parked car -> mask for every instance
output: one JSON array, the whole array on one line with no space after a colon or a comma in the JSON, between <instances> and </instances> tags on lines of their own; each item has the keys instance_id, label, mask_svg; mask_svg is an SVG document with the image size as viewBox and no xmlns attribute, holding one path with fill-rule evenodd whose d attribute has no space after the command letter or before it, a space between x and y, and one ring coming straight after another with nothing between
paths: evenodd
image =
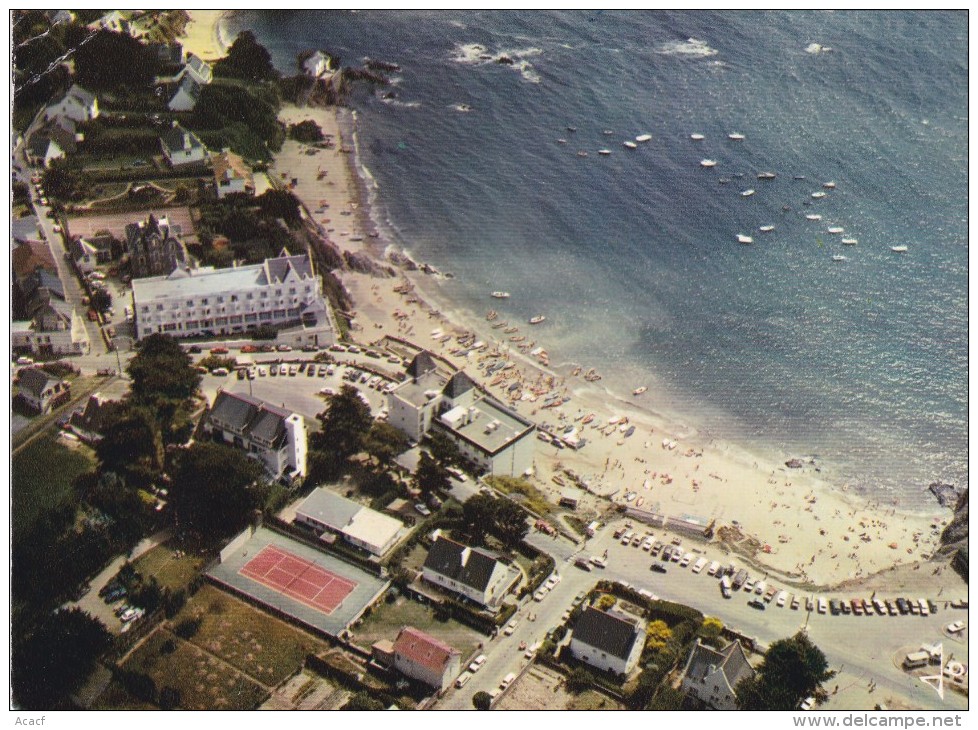
<instances>
[{"instance_id":1,"label":"parked car","mask_svg":"<svg viewBox=\"0 0 978 730\"><path fill-rule=\"evenodd\" d=\"M501 682L499 686L501 690L505 690L515 681L516 677L515 673L509 672L504 678Z\"/></svg>"},{"instance_id":2,"label":"parked car","mask_svg":"<svg viewBox=\"0 0 978 730\"><path fill-rule=\"evenodd\" d=\"M431 511L422 503L414 503L414 509L421 515L426 517L431 515Z\"/></svg>"},{"instance_id":3,"label":"parked car","mask_svg":"<svg viewBox=\"0 0 978 730\"><path fill-rule=\"evenodd\" d=\"M766 605L761 599L755 598L748 602L748 605L753 608L759 610L766 610Z\"/></svg>"},{"instance_id":4,"label":"parked car","mask_svg":"<svg viewBox=\"0 0 978 730\"><path fill-rule=\"evenodd\" d=\"M508 636L512 635L515 631L518 625L518 619L512 619L506 626L503 633Z\"/></svg>"},{"instance_id":5,"label":"parked car","mask_svg":"<svg viewBox=\"0 0 978 730\"><path fill-rule=\"evenodd\" d=\"M592 569L591 564L586 559L582 558L577 558L574 563L575 567L576 567L589 573Z\"/></svg>"},{"instance_id":6,"label":"parked car","mask_svg":"<svg viewBox=\"0 0 978 730\"><path fill-rule=\"evenodd\" d=\"M660 563L652 563L650 567L651 571L664 574L667 573L667 569Z\"/></svg>"},{"instance_id":7,"label":"parked car","mask_svg":"<svg viewBox=\"0 0 978 730\"><path fill-rule=\"evenodd\" d=\"M955 634L960 632L964 630L966 627L965 621L957 620L947 625L945 629L948 633Z\"/></svg>"},{"instance_id":8,"label":"parked car","mask_svg":"<svg viewBox=\"0 0 978 730\"><path fill-rule=\"evenodd\" d=\"M471 663L468 668L469 672L475 673L479 671L486 662L488 658L483 654L479 654Z\"/></svg>"}]
</instances>

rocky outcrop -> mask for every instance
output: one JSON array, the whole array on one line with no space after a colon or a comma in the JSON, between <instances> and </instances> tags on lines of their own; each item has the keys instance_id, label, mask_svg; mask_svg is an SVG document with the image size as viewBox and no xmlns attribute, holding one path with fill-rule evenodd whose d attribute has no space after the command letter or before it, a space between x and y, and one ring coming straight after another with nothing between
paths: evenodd
<instances>
[{"instance_id":1,"label":"rocky outcrop","mask_svg":"<svg viewBox=\"0 0 978 730\"><path fill-rule=\"evenodd\" d=\"M417 264L407 255L392 248L387 251L386 255L389 261L394 265L409 271L414 271L418 269Z\"/></svg>"},{"instance_id":2,"label":"rocky outcrop","mask_svg":"<svg viewBox=\"0 0 978 730\"><path fill-rule=\"evenodd\" d=\"M939 553L943 555L953 555L953 564L955 568L967 582L968 554L968 520L969 516L968 501L968 489L961 493L954 510L954 516L951 521L941 534Z\"/></svg>"},{"instance_id":3,"label":"rocky outcrop","mask_svg":"<svg viewBox=\"0 0 978 730\"><path fill-rule=\"evenodd\" d=\"M394 270L389 267L381 265L372 257L368 254L364 252L350 252L348 251L343 253L344 262L348 269L355 272L367 274L374 276L387 277L394 276Z\"/></svg>"}]
</instances>

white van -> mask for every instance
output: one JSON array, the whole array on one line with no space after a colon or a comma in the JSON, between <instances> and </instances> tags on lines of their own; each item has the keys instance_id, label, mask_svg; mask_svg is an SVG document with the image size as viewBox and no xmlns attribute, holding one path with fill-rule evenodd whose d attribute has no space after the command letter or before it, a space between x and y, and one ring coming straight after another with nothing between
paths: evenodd
<instances>
[{"instance_id":1,"label":"white van","mask_svg":"<svg viewBox=\"0 0 978 730\"><path fill-rule=\"evenodd\" d=\"M455 687L460 689L474 676L470 671L466 671L459 675L455 683Z\"/></svg>"},{"instance_id":2,"label":"white van","mask_svg":"<svg viewBox=\"0 0 978 730\"><path fill-rule=\"evenodd\" d=\"M707 562L706 557L700 557L695 563L692 568L692 573L697 574L701 572Z\"/></svg>"},{"instance_id":3,"label":"white van","mask_svg":"<svg viewBox=\"0 0 978 730\"><path fill-rule=\"evenodd\" d=\"M712 561L708 567L707 572L709 576L715 576L720 567L719 561Z\"/></svg>"},{"instance_id":4,"label":"white van","mask_svg":"<svg viewBox=\"0 0 978 730\"><path fill-rule=\"evenodd\" d=\"M826 614L828 608L826 599L823 597L819 597L817 600L817 609L818 613L822 614Z\"/></svg>"},{"instance_id":5,"label":"white van","mask_svg":"<svg viewBox=\"0 0 978 730\"><path fill-rule=\"evenodd\" d=\"M918 652L907 653L903 662L903 667L906 669L912 669L922 667L928 665L930 658L930 653L923 651L916 651Z\"/></svg>"},{"instance_id":6,"label":"white van","mask_svg":"<svg viewBox=\"0 0 978 730\"><path fill-rule=\"evenodd\" d=\"M499 686L501 690L505 690L515 681L516 677L515 673L510 672L506 675L502 681Z\"/></svg>"},{"instance_id":7,"label":"white van","mask_svg":"<svg viewBox=\"0 0 978 730\"><path fill-rule=\"evenodd\" d=\"M777 594L776 603L778 607L784 607L787 597L787 593L784 589Z\"/></svg>"}]
</instances>

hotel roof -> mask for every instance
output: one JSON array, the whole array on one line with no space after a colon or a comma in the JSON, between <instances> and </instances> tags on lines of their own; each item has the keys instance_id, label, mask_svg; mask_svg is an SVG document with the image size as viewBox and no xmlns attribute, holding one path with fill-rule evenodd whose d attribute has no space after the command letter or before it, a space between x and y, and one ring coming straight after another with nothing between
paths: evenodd
<instances>
[{"instance_id":1,"label":"hotel roof","mask_svg":"<svg viewBox=\"0 0 978 730\"><path fill-rule=\"evenodd\" d=\"M267 286L284 281L292 274L300 280L314 276L308 256L290 256L286 255L273 259L267 259L264 263L227 268L202 267L195 269L178 268L168 275L135 279L132 283L134 300L141 301L173 297L196 296L238 291Z\"/></svg>"},{"instance_id":2,"label":"hotel roof","mask_svg":"<svg viewBox=\"0 0 978 730\"><path fill-rule=\"evenodd\" d=\"M475 399L470 408L466 410L466 416L462 422L453 426L438 418L438 423L443 427L472 445L491 455L497 453L514 441L533 430L533 424L490 397L484 395Z\"/></svg>"}]
</instances>

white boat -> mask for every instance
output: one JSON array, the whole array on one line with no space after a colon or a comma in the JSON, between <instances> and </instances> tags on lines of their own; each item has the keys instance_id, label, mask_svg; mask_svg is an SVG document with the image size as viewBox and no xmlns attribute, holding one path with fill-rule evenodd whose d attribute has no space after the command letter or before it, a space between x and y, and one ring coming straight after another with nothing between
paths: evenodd
<instances>
[{"instance_id":1,"label":"white boat","mask_svg":"<svg viewBox=\"0 0 978 730\"><path fill-rule=\"evenodd\" d=\"M845 245L855 245L858 243L858 239L852 238L843 238L841 242Z\"/></svg>"},{"instance_id":2,"label":"white boat","mask_svg":"<svg viewBox=\"0 0 978 730\"><path fill-rule=\"evenodd\" d=\"M806 219L812 221L818 221L822 219L822 216L819 214L806 214Z\"/></svg>"},{"instance_id":3,"label":"white boat","mask_svg":"<svg viewBox=\"0 0 978 730\"><path fill-rule=\"evenodd\" d=\"M708 168L716 166L717 162L716 160L708 159L704 159L699 163L704 167Z\"/></svg>"},{"instance_id":4,"label":"white boat","mask_svg":"<svg viewBox=\"0 0 978 730\"><path fill-rule=\"evenodd\" d=\"M762 180L772 180L776 178L776 174L772 172L761 172L757 174L757 179Z\"/></svg>"},{"instance_id":5,"label":"white boat","mask_svg":"<svg viewBox=\"0 0 978 730\"><path fill-rule=\"evenodd\" d=\"M611 154L611 151L608 149L602 149L598 150L598 155L602 155L607 156Z\"/></svg>"},{"instance_id":6,"label":"white boat","mask_svg":"<svg viewBox=\"0 0 978 730\"><path fill-rule=\"evenodd\" d=\"M642 143L650 141L652 139L652 135L648 134L641 134L643 135L636 136L635 139L636 142Z\"/></svg>"},{"instance_id":7,"label":"white boat","mask_svg":"<svg viewBox=\"0 0 978 730\"><path fill-rule=\"evenodd\" d=\"M510 293L503 291L494 291L490 294L493 298L502 299L506 299L510 298Z\"/></svg>"},{"instance_id":8,"label":"white boat","mask_svg":"<svg viewBox=\"0 0 978 730\"><path fill-rule=\"evenodd\" d=\"M581 150L577 152L577 156L580 157L588 157L588 153L583 150Z\"/></svg>"},{"instance_id":9,"label":"white boat","mask_svg":"<svg viewBox=\"0 0 978 730\"><path fill-rule=\"evenodd\" d=\"M835 189L836 185L836 183L832 181L822 183L822 187L826 189Z\"/></svg>"},{"instance_id":10,"label":"white boat","mask_svg":"<svg viewBox=\"0 0 978 730\"><path fill-rule=\"evenodd\" d=\"M649 389L645 386L641 386L633 390L633 395L640 395L646 392Z\"/></svg>"},{"instance_id":11,"label":"white boat","mask_svg":"<svg viewBox=\"0 0 978 730\"><path fill-rule=\"evenodd\" d=\"M637 148L637 144L631 141L624 141L623 144L626 148L632 149L636 149Z\"/></svg>"},{"instance_id":12,"label":"white boat","mask_svg":"<svg viewBox=\"0 0 978 730\"><path fill-rule=\"evenodd\" d=\"M749 244L753 242L752 237L742 234L738 234L737 237L738 242L744 244Z\"/></svg>"},{"instance_id":13,"label":"white boat","mask_svg":"<svg viewBox=\"0 0 978 730\"><path fill-rule=\"evenodd\" d=\"M909 248L905 245L899 245L897 246L891 246L891 251L899 253L906 253Z\"/></svg>"},{"instance_id":14,"label":"white boat","mask_svg":"<svg viewBox=\"0 0 978 730\"><path fill-rule=\"evenodd\" d=\"M772 225L764 225L759 228L759 231L764 232L770 232L774 230L776 226Z\"/></svg>"},{"instance_id":15,"label":"white boat","mask_svg":"<svg viewBox=\"0 0 978 730\"><path fill-rule=\"evenodd\" d=\"M826 197L827 195L828 194L823 191L819 191L812 193L811 196L814 199L820 199Z\"/></svg>"},{"instance_id":16,"label":"white boat","mask_svg":"<svg viewBox=\"0 0 978 730\"><path fill-rule=\"evenodd\" d=\"M836 262L846 261L847 257L843 255L832 255L832 260Z\"/></svg>"},{"instance_id":17,"label":"white boat","mask_svg":"<svg viewBox=\"0 0 978 730\"><path fill-rule=\"evenodd\" d=\"M745 135L736 132L728 134L728 138L731 140L738 141L745 139Z\"/></svg>"},{"instance_id":18,"label":"white boat","mask_svg":"<svg viewBox=\"0 0 978 730\"><path fill-rule=\"evenodd\" d=\"M700 141L706 138L702 135L704 134L694 133L690 135L690 139L696 141Z\"/></svg>"},{"instance_id":19,"label":"white boat","mask_svg":"<svg viewBox=\"0 0 978 730\"><path fill-rule=\"evenodd\" d=\"M545 321L546 317L542 315L538 315L529 319L529 324L533 325L538 324Z\"/></svg>"},{"instance_id":20,"label":"white boat","mask_svg":"<svg viewBox=\"0 0 978 730\"><path fill-rule=\"evenodd\" d=\"M566 144L567 142L567 140L563 138L560 138L556 141L561 144Z\"/></svg>"},{"instance_id":21,"label":"white boat","mask_svg":"<svg viewBox=\"0 0 978 730\"><path fill-rule=\"evenodd\" d=\"M844 228L837 226L827 228L828 233L833 234L840 234L844 232Z\"/></svg>"},{"instance_id":22,"label":"white boat","mask_svg":"<svg viewBox=\"0 0 978 730\"><path fill-rule=\"evenodd\" d=\"M755 190L753 189L749 189L741 192L742 197L747 197L751 196L755 194Z\"/></svg>"}]
</instances>

